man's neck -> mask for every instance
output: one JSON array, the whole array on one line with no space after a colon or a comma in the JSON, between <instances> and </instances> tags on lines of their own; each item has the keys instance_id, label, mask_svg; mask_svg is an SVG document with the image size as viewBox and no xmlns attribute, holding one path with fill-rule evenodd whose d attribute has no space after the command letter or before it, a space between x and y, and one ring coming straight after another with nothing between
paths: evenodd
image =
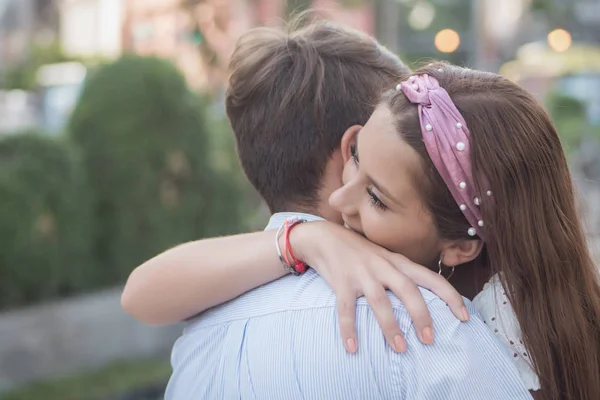
<instances>
[{"instance_id":1,"label":"man's neck","mask_svg":"<svg viewBox=\"0 0 600 400\"><path fill-rule=\"evenodd\" d=\"M285 204L284 208L272 211L272 214L281 213L292 213L307 214L320 217L324 219L327 219L323 212L322 212L324 207L320 205L313 207L305 205L289 204Z\"/></svg>"},{"instance_id":2,"label":"man's neck","mask_svg":"<svg viewBox=\"0 0 600 400\"><path fill-rule=\"evenodd\" d=\"M306 207L290 205L284 210L276 211L279 212L287 212L308 214L320 217L328 221L336 223L342 225L343 221L340 213L334 210L327 204L327 206L323 206L316 208L310 207Z\"/></svg>"},{"instance_id":3,"label":"man's neck","mask_svg":"<svg viewBox=\"0 0 600 400\"><path fill-rule=\"evenodd\" d=\"M307 214L317 216L323 218L321 214L318 210L302 207L290 206L290 207L283 210L280 210L273 213L273 214L278 213L290 213Z\"/></svg>"}]
</instances>

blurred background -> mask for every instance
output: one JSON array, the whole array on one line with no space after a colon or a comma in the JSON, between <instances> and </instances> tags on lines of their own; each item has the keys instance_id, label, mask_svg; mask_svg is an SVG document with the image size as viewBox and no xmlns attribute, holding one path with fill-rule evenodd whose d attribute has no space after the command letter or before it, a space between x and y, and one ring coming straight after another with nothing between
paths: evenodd
<instances>
[{"instance_id":1,"label":"blurred background","mask_svg":"<svg viewBox=\"0 0 600 400\"><path fill-rule=\"evenodd\" d=\"M121 312L118 298L124 281L133 268L154 255L178 243L205 237L263 228L269 213L241 174L223 105L228 60L238 37L254 26L279 26L293 12L313 7L323 16L372 34L412 66L435 58L500 73L531 91L547 108L558 127L581 195L581 206L592 247L597 248L600 235L600 0L54 0L0 0L0 399L53 400L160 399L169 373L168 353L182 327L146 328Z\"/></svg>"}]
</instances>

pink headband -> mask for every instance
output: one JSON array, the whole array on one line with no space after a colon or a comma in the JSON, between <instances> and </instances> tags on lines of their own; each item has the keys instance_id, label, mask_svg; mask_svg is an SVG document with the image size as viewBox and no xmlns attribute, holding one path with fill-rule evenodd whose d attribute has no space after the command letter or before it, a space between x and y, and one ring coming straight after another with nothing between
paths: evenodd
<instances>
[{"instance_id":1,"label":"pink headband","mask_svg":"<svg viewBox=\"0 0 600 400\"><path fill-rule=\"evenodd\" d=\"M411 77L397 86L396 90L402 90L410 102L418 105L420 123L424 142L429 155L434 165L450 191L457 204L471 226L467 231L470 236L478 235L484 241L483 228L484 224L479 206L481 201L477 194L473 178L470 154L469 132L464 119L454 104L446 90L440 86L435 77L424 74ZM491 191L487 190L487 196L492 196Z\"/></svg>"}]
</instances>

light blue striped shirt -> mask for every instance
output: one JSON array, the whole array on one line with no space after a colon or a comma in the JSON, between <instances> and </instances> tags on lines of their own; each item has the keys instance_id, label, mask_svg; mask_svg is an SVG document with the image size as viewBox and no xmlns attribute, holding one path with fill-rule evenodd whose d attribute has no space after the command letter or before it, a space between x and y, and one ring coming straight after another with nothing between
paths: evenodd
<instances>
[{"instance_id":1,"label":"light blue striped shirt","mask_svg":"<svg viewBox=\"0 0 600 400\"><path fill-rule=\"evenodd\" d=\"M474 308L466 301L471 317L470 322L462 323L455 318L445 303L431 292L421 289L434 322L435 344L426 346L420 343L406 309L397 298L389 294L398 321L406 337L408 350L403 354L395 353L387 344L372 311L364 299L358 299L356 314L359 349L353 356L345 351L338 327L335 294L313 269L301 276L288 276L249 292L232 301L207 311L187 323L183 334L174 345L171 359L173 371L165 396L165 400L235 399L318 400L341 399L427 399L486 400L531 399L510 358L512 354L495 337L478 316ZM289 214L280 213L272 217L267 229L277 229ZM318 219L309 215L294 214L310 220Z\"/></svg>"}]
</instances>

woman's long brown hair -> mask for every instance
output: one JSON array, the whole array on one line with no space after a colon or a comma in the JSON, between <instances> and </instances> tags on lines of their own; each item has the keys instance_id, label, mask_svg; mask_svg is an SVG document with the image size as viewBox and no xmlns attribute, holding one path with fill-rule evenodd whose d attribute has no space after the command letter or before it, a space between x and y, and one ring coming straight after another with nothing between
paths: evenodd
<instances>
[{"instance_id":1,"label":"woman's long brown hair","mask_svg":"<svg viewBox=\"0 0 600 400\"><path fill-rule=\"evenodd\" d=\"M483 200L481 205L486 232L484 249L474 264L488 270L489 274L498 273L520 324L524 343L540 380L541 390L535 397L551 400L566 399L600 399L600 287L597 269L592 260L577 211L574 190L566 159L556 130L547 114L531 95L515 84L498 75L437 63L415 72L433 75L448 92L464 118L471 133L471 154L475 178ZM442 238L471 240L467 233L469 225L433 165L423 144L416 106L409 103L403 94L397 93L388 97L388 105L396 117L399 134L421 155L428 184L422 185L424 197ZM490 186L483 186L478 171L487 177ZM491 189L493 197L484 194Z\"/></svg>"}]
</instances>

